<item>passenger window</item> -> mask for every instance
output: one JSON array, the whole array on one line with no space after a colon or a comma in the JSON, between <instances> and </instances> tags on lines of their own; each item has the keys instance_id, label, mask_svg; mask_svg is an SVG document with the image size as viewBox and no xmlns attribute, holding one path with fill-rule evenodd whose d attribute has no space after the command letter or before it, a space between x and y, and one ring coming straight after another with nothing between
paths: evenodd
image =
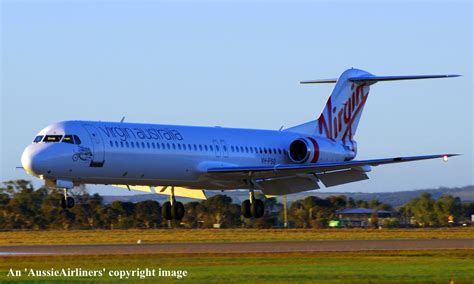
<instances>
[{"instance_id":1,"label":"passenger window","mask_svg":"<svg viewBox=\"0 0 474 284\"><path fill-rule=\"evenodd\" d=\"M46 135L43 142L48 143L52 143L61 141L62 135Z\"/></svg>"},{"instance_id":2,"label":"passenger window","mask_svg":"<svg viewBox=\"0 0 474 284\"><path fill-rule=\"evenodd\" d=\"M151 144L153 149L155 149L155 143L153 141Z\"/></svg>"},{"instance_id":3,"label":"passenger window","mask_svg":"<svg viewBox=\"0 0 474 284\"><path fill-rule=\"evenodd\" d=\"M181 150L181 144L177 144L179 150Z\"/></svg>"},{"instance_id":4,"label":"passenger window","mask_svg":"<svg viewBox=\"0 0 474 284\"><path fill-rule=\"evenodd\" d=\"M150 143L148 141L147 143L147 147L149 150L150 146Z\"/></svg>"},{"instance_id":5,"label":"passenger window","mask_svg":"<svg viewBox=\"0 0 474 284\"><path fill-rule=\"evenodd\" d=\"M62 138L62 142L72 144L74 144L73 136L71 135L65 135L63 139Z\"/></svg>"},{"instance_id":6,"label":"passenger window","mask_svg":"<svg viewBox=\"0 0 474 284\"><path fill-rule=\"evenodd\" d=\"M204 150L203 149L202 145L200 143L199 146L200 151Z\"/></svg>"},{"instance_id":7,"label":"passenger window","mask_svg":"<svg viewBox=\"0 0 474 284\"><path fill-rule=\"evenodd\" d=\"M216 151L219 151L219 146L216 146Z\"/></svg>"},{"instance_id":8,"label":"passenger window","mask_svg":"<svg viewBox=\"0 0 474 284\"><path fill-rule=\"evenodd\" d=\"M197 151L197 146L198 145L194 144L194 150Z\"/></svg>"},{"instance_id":9,"label":"passenger window","mask_svg":"<svg viewBox=\"0 0 474 284\"><path fill-rule=\"evenodd\" d=\"M208 146L206 145L204 147L206 152L207 150L208 152Z\"/></svg>"},{"instance_id":10,"label":"passenger window","mask_svg":"<svg viewBox=\"0 0 474 284\"><path fill-rule=\"evenodd\" d=\"M145 144L146 143L142 142L141 143L142 148L145 148Z\"/></svg>"},{"instance_id":11,"label":"passenger window","mask_svg":"<svg viewBox=\"0 0 474 284\"><path fill-rule=\"evenodd\" d=\"M259 148L259 153L262 154L263 154L263 152L262 148Z\"/></svg>"},{"instance_id":12,"label":"passenger window","mask_svg":"<svg viewBox=\"0 0 474 284\"><path fill-rule=\"evenodd\" d=\"M120 142L120 143L120 144L123 149L124 145L123 141Z\"/></svg>"},{"instance_id":13,"label":"passenger window","mask_svg":"<svg viewBox=\"0 0 474 284\"><path fill-rule=\"evenodd\" d=\"M112 141L110 141L110 146L113 147L114 146Z\"/></svg>"},{"instance_id":14,"label":"passenger window","mask_svg":"<svg viewBox=\"0 0 474 284\"><path fill-rule=\"evenodd\" d=\"M176 150L176 145L174 143L172 144L173 150Z\"/></svg>"},{"instance_id":15,"label":"passenger window","mask_svg":"<svg viewBox=\"0 0 474 284\"><path fill-rule=\"evenodd\" d=\"M118 147L118 143L119 142L115 141L115 146Z\"/></svg>"},{"instance_id":16,"label":"passenger window","mask_svg":"<svg viewBox=\"0 0 474 284\"><path fill-rule=\"evenodd\" d=\"M236 152L239 152L239 147L234 148L236 149Z\"/></svg>"},{"instance_id":17,"label":"passenger window","mask_svg":"<svg viewBox=\"0 0 474 284\"><path fill-rule=\"evenodd\" d=\"M234 146L231 146L231 152L234 152Z\"/></svg>"},{"instance_id":18,"label":"passenger window","mask_svg":"<svg viewBox=\"0 0 474 284\"><path fill-rule=\"evenodd\" d=\"M130 143L126 142L126 147L129 148L129 144Z\"/></svg>"},{"instance_id":19,"label":"passenger window","mask_svg":"<svg viewBox=\"0 0 474 284\"><path fill-rule=\"evenodd\" d=\"M79 144L77 145L81 144L81 141L77 135L73 135L75 143L75 144Z\"/></svg>"},{"instance_id":20,"label":"passenger window","mask_svg":"<svg viewBox=\"0 0 474 284\"><path fill-rule=\"evenodd\" d=\"M211 144L209 147L212 152L213 150L213 146Z\"/></svg>"},{"instance_id":21,"label":"passenger window","mask_svg":"<svg viewBox=\"0 0 474 284\"><path fill-rule=\"evenodd\" d=\"M44 136L42 135L38 135L40 136L36 136L33 142L33 143L37 143L41 142Z\"/></svg>"}]
</instances>

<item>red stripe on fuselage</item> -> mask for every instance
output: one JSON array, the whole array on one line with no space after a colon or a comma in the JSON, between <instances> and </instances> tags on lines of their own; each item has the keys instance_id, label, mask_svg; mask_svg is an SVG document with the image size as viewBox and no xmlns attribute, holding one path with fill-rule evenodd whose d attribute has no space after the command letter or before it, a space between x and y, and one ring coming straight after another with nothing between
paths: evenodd
<instances>
[{"instance_id":1,"label":"red stripe on fuselage","mask_svg":"<svg viewBox=\"0 0 474 284\"><path fill-rule=\"evenodd\" d=\"M319 146L317 142L314 138L310 137L307 138L312 142L314 149L314 155L312 160L311 163L316 163L319 157Z\"/></svg>"}]
</instances>

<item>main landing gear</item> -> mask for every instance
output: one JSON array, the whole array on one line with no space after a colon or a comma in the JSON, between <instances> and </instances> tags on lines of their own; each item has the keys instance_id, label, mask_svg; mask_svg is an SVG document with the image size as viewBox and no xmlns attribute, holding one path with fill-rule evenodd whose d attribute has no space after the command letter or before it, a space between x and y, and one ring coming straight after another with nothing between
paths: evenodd
<instances>
[{"instance_id":1,"label":"main landing gear","mask_svg":"<svg viewBox=\"0 0 474 284\"><path fill-rule=\"evenodd\" d=\"M63 209L69 208L69 209L74 207L75 203L75 201L73 197L69 196L68 195L66 187L64 190L64 195L61 199L60 204Z\"/></svg>"},{"instance_id":2,"label":"main landing gear","mask_svg":"<svg viewBox=\"0 0 474 284\"><path fill-rule=\"evenodd\" d=\"M162 206L162 216L167 220L181 220L184 216L185 211L183 203L179 202L176 201L174 194L174 187L171 187L171 190L170 201L164 202Z\"/></svg>"},{"instance_id":3,"label":"main landing gear","mask_svg":"<svg viewBox=\"0 0 474 284\"><path fill-rule=\"evenodd\" d=\"M259 218L263 217L265 211L264 206L264 202L260 199L256 199L254 193L253 186L250 181L249 184L249 199L242 202L241 208L241 212L244 217L247 218L256 217L254 218Z\"/></svg>"}]
</instances>

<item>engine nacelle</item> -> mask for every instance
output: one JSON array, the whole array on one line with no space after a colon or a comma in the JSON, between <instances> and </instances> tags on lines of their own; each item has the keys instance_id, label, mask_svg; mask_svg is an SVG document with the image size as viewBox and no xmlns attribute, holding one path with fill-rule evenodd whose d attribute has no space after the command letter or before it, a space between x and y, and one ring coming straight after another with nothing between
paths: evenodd
<instances>
[{"instance_id":1,"label":"engine nacelle","mask_svg":"<svg viewBox=\"0 0 474 284\"><path fill-rule=\"evenodd\" d=\"M338 141L337 142L333 140L319 137L302 137L304 138L299 138L291 142L289 148L288 152L290 160L295 163L307 163L330 162L338 162L352 160L356 154L356 143L352 142L348 145L344 145Z\"/></svg>"},{"instance_id":2,"label":"engine nacelle","mask_svg":"<svg viewBox=\"0 0 474 284\"><path fill-rule=\"evenodd\" d=\"M319 155L319 148L317 143L315 140L314 142L307 138L300 138L295 140L290 144L288 152L290 160L295 163L308 163L314 160L315 156Z\"/></svg>"}]
</instances>

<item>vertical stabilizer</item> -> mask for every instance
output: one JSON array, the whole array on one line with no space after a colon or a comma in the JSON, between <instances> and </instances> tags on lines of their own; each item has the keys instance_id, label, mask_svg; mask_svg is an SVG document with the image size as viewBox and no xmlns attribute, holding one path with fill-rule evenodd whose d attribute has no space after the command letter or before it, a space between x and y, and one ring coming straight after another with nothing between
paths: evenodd
<instances>
[{"instance_id":1,"label":"vertical stabilizer","mask_svg":"<svg viewBox=\"0 0 474 284\"><path fill-rule=\"evenodd\" d=\"M329 79L325 80L309 81L301 82L304 83L319 83L336 82L336 85L327 101L326 106L317 119L304 124L287 129L289 131L307 134L317 136L321 136L337 140L350 141L355 134L361 115L369 93L369 85L365 82L353 82L348 79L355 77L373 76L371 74L362 70L354 69L348 69L336 80Z\"/></svg>"},{"instance_id":2,"label":"vertical stabilizer","mask_svg":"<svg viewBox=\"0 0 474 284\"><path fill-rule=\"evenodd\" d=\"M442 78L458 77L460 75L413 75L391 76L376 76L365 71L353 68L344 71L338 79L326 79L310 81L303 81L302 84L327 83L337 83L328 99L324 109L317 120L312 121L284 130L303 134L326 137L335 140L339 140L345 143L351 141L356 132L362 113L364 107L368 97L370 85L382 81L411 80L421 79Z\"/></svg>"}]
</instances>

